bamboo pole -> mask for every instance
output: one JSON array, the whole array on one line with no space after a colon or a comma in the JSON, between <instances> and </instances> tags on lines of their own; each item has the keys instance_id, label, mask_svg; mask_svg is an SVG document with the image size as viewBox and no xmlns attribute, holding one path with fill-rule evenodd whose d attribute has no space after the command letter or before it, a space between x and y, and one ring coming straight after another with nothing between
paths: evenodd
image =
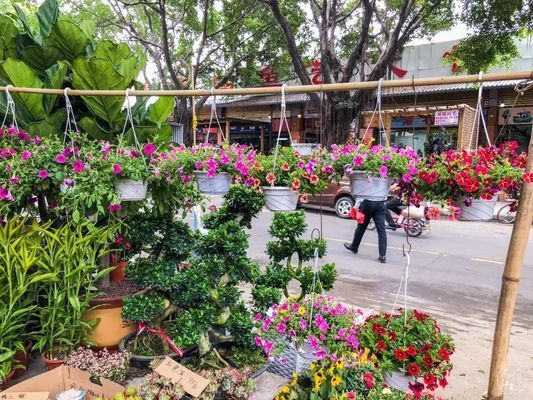
<instances>
[{"instance_id":1,"label":"bamboo pole","mask_svg":"<svg viewBox=\"0 0 533 400\"><path fill-rule=\"evenodd\" d=\"M491 81L520 80L533 78L533 71L522 71L520 72L490 73L481 75L466 75L410 79L382 81L382 88L428 86L448 84L477 83ZM231 96L247 95L276 94L281 93L281 87L257 87L253 88L217 89L212 93L210 89L172 90L129 90L129 96L170 96L174 97L181 96L209 96L213 94ZM285 93L306 93L361 90L370 90L378 88L378 81L367 81L365 82L354 82L314 85L298 85L285 87ZM72 89L68 92L70 96L125 96L125 90L84 90ZM19 87L9 87L9 92L64 95L64 89L29 88ZM6 86L0 86L0 91L6 91Z\"/></svg>"},{"instance_id":2,"label":"bamboo pole","mask_svg":"<svg viewBox=\"0 0 533 400\"><path fill-rule=\"evenodd\" d=\"M193 145L196 146L197 144L197 135L196 131L197 125L197 120L195 102L195 97L193 94L191 99L192 109L192 121ZM192 87L191 85L192 90L195 90L195 66L191 64L191 79Z\"/></svg>"},{"instance_id":3,"label":"bamboo pole","mask_svg":"<svg viewBox=\"0 0 533 400\"><path fill-rule=\"evenodd\" d=\"M522 270L533 218L533 183L524 183L520 195L520 199L515 222L510 240L502 281L499 305L494 334L488 391L488 400L503 400L505 389L505 378L513 317ZM533 133L530 139L526 172L533 172Z\"/></svg>"}]
</instances>

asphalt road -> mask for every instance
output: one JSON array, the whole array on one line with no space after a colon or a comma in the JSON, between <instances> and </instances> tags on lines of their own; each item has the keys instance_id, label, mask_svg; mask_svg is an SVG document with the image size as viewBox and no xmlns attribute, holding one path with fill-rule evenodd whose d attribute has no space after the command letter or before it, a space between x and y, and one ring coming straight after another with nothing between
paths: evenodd
<instances>
[{"instance_id":1,"label":"asphalt road","mask_svg":"<svg viewBox=\"0 0 533 400\"><path fill-rule=\"evenodd\" d=\"M418 238L410 239L412 250L410 254L407 306L428 312L436 317L447 331L453 335L458 346L453 360L455 365L448 389L443 394L448 398L467 400L479 400L487 387L493 333L503 269L512 227L492 222L454 222L441 220L432 222L430 234L426 232ZM407 247L405 234L400 231L388 233L387 265L377 262L377 233L367 230L357 256L343 248L343 243L351 241L356 222L349 220L343 220L330 213L324 213L321 221L320 212L307 210L306 215L310 230L322 227L322 236L328 240L328 252L323 262L336 262L339 275L332 294L346 302L365 309L390 310L393 306L406 263L401 247ZM533 385L533 233L529 240L529 248L526 256L515 315L509 362L506 399L533 399L531 392ZM273 214L265 210L254 222L250 235L250 257L263 265L268 261L265 251L265 244L269 239L268 228ZM398 302L403 306L404 298L402 294Z\"/></svg>"}]
</instances>

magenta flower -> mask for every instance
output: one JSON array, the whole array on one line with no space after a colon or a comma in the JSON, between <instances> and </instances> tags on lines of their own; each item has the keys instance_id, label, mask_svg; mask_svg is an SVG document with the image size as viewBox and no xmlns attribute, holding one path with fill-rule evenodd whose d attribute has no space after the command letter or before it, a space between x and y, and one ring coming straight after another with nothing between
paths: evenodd
<instances>
[{"instance_id":1,"label":"magenta flower","mask_svg":"<svg viewBox=\"0 0 533 400\"><path fill-rule=\"evenodd\" d=\"M197 161L195 164L195 169L200 170L198 169L202 169L203 165L204 164L200 161Z\"/></svg>"},{"instance_id":2,"label":"magenta flower","mask_svg":"<svg viewBox=\"0 0 533 400\"><path fill-rule=\"evenodd\" d=\"M30 151L24 150L21 154L21 158L23 161L32 157L32 153Z\"/></svg>"},{"instance_id":3,"label":"magenta flower","mask_svg":"<svg viewBox=\"0 0 533 400\"><path fill-rule=\"evenodd\" d=\"M383 166L379 168L379 173L381 177L385 177L387 176L388 170L387 166Z\"/></svg>"},{"instance_id":4,"label":"magenta flower","mask_svg":"<svg viewBox=\"0 0 533 400\"><path fill-rule=\"evenodd\" d=\"M105 154L109 154L111 146L109 142L104 142L101 149L101 152Z\"/></svg>"},{"instance_id":5,"label":"magenta flower","mask_svg":"<svg viewBox=\"0 0 533 400\"><path fill-rule=\"evenodd\" d=\"M409 173L405 173L404 175L403 173L402 180L406 183L408 183L412 181L412 177Z\"/></svg>"},{"instance_id":6,"label":"magenta flower","mask_svg":"<svg viewBox=\"0 0 533 400\"><path fill-rule=\"evenodd\" d=\"M113 164L113 174L116 175L121 174L122 170L121 166L117 164Z\"/></svg>"},{"instance_id":7,"label":"magenta flower","mask_svg":"<svg viewBox=\"0 0 533 400\"><path fill-rule=\"evenodd\" d=\"M151 155L155 152L156 148L153 144L149 143L148 143L144 145L143 149L143 153L146 155Z\"/></svg>"},{"instance_id":8,"label":"magenta flower","mask_svg":"<svg viewBox=\"0 0 533 400\"><path fill-rule=\"evenodd\" d=\"M16 176L12 176L14 177L10 178L10 183L15 184L19 184L20 182L20 178Z\"/></svg>"},{"instance_id":9,"label":"magenta flower","mask_svg":"<svg viewBox=\"0 0 533 400\"><path fill-rule=\"evenodd\" d=\"M121 204L117 203L113 204L110 204L107 208L109 211L114 212L121 210Z\"/></svg>"},{"instance_id":10,"label":"magenta flower","mask_svg":"<svg viewBox=\"0 0 533 400\"><path fill-rule=\"evenodd\" d=\"M8 201L13 201L14 199L8 187L4 189L5 188L0 187L0 199Z\"/></svg>"},{"instance_id":11,"label":"magenta flower","mask_svg":"<svg viewBox=\"0 0 533 400\"><path fill-rule=\"evenodd\" d=\"M364 161L363 157L358 155L359 156L354 157L353 164L353 166L358 167L362 166L364 162Z\"/></svg>"},{"instance_id":12,"label":"magenta flower","mask_svg":"<svg viewBox=\"0 0 533 400\"><path fill-rule=\"evenodd\" d=\"M67 157L63 154L59 153L61 154L56 155L55 160L57 163L61 164L65 164L67 160Z\"/></svg>"},{"instance_id":13,"label":"magenta flower","mask_svg":"<svg viewBox=\"0 0 533 400\"><path fill-rule=\"evenodd\" d=\"M276 331L281 334L285 333L287 328L287 326L283 323L281 322L276 325Z\"/></svg>"},{"instance_id":14,"label":"magenta flower","mask_svg":"<svg viewBox=\"0 0 533 400\"><path fill-rule=\"evenodd\" d=\"M35 136L33 139L34 143L38 145L42 142L42 140L39 136Z\"/></svg>"},{"instance_id":15,"label":"magenta flower","mask_svg":"<svg viewBox=\"0 0 533 400\"><path fill-rule=\"evenodd\" d=\"M63 179L65 180L63 181L65 185L69 187L73 187L74 185L74 181L72 179L68 178L65 178L67 179Z\"/></svg>"},{"instance_id":16,"label":"magenta flower","mask_svg":"<svg viewBox=\"0 0 533 400\"><path fill-rule=\"evenodd\" d=\"M79 173L85 170L86 168L84 164L81 160L76 160L72 165L73 170L77 173Z\"/></svg>"},{"instance_id":17,"label":"magenta flower","mask_svg":"<svg viewBox=\"0 0 533 400\"><path fill-rule=\"evenodd\" d=\"M300 329L304 331L307 330L307 321L303 320L301 320L300 319L299 324Z\"/></svg>"},{"instance_id":18,"label":"magenta flower","mask_svg":"<svg viewBox=\"0 0 533 400\"><path fill-rule=\"evenodd\" d=\"M382 154L381 158L383 162L385 162L391 160L391 154L385 153L387 154Z\"/></svg>"},{"instance_id":19,"label":"magenta flower","mask_svg":"<svg viewBox=\"0 0 533 400\"><path fill-rule=\"evenodd\" d=\"M47 170L45 169L40 169L38 173L38 177L42 180L43 180L49 177L49 174Z\"/></svg>"},{"instance_id":20,"label":"magenta flower","mask_svg":"<svg viewBox=\"0 0 533 400\"><path fill-rule=\"evenodd\" d=\"M182 183L186 183L184 184L191 182L192 179L190 175L186 175L182 177Z\"/></svg>"}]
</instances>

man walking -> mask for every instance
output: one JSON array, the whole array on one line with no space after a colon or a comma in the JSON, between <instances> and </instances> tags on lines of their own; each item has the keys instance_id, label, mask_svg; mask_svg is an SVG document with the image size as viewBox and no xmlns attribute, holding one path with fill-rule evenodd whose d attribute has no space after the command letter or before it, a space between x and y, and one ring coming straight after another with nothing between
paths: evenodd
<instances>
[{"instance_id":1,"label":"man walking","mask_svg":"<svg viewBox=\"0 0 533 400\"><path fill-rule=\"evenodd\" d=\"M385 225L385 221L387 213L387 208L384 200L372 200L366 199L361 202L359 209L365 216L364 221L358 224L354 234L354 237L351 244L344 243L344 247L356 254L357 254L361 241L371 219L373 219L375 224L378 235L378 240L379 256L378 260L382 263L386 263L386 258L387 238Z\"/></svg>"}]
</instances>

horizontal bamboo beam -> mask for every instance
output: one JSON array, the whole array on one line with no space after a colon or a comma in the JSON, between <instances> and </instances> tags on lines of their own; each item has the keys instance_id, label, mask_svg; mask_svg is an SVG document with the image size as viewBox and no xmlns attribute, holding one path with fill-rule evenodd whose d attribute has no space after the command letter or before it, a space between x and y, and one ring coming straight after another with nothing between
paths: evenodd
<instances>
[{"instance_id":1,"label":"horizontal bamboo beam","mask_svg":"<svg viewBox=\"0 0 533 400\"><path fill-rule=\"evenodd\" d=\"M533 79L533 71L522 71L520 72L490 73L479 75L466 75L396 80L382 80L381 88L429 86L448 84L477 83L491 81ZM129 96L170 96L174 97L185 96L210 96L211 94L229 96L280 94L282 89L280 85L276 87L263 87L228 89L215 89L212 94L211 89L183 90L129 90ZM285 93L309 93L339 91L370 90L378 88L378 81L368 81L314 85L285 86ZM68 96L125 96L125 90L85 90L69 89ZM29 88L19 87L10 87L9 92L64 95L64 89ZM0 86L0 91L6 91L6 86Z\"/></svg>"}]
</instances>

